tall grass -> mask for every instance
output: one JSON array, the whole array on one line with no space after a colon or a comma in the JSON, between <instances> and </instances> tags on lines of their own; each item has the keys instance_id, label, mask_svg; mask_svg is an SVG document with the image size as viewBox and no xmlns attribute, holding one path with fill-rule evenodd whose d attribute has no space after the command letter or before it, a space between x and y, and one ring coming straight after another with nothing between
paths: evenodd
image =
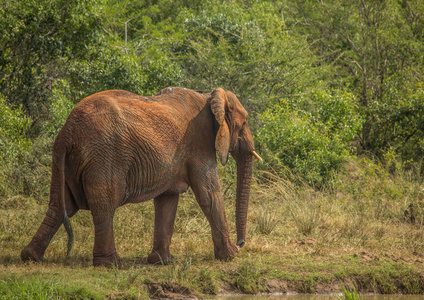
<instances>
[{"instance_id":1,"label":"tall grass","mask_svg":"<svg viewBox=\"0 0 424 300\"><path fill-rule=\"evenodd\" d=\"M318 190L297 179L293 180L292 175L285 177L277 176L268 172L259 173L259 187L255 189L255 197L260 205L258 211L254 213L259 224L273 224L273 231L276 236L285 237L287 242L309 238L318 254L324 247L335 247L343 245L339 250L350 248L354 249L363 248L371 252L394 252L399 256L409 256L411 252L424 253L424 221L424 192L418 166L406 168L401 162L396 161L397 167L392 167L390 173L384 164L377 163L367 159L352 159L333 180L330 185ZM258 234L267 235L266 231L257 230ZM272 206L272 218L269 212Z\"/></svg>"},{"instance_id":2,"label":"tall grass","mask_svg":"<svg viewBox=\"0 0 424 300\"><path fill-rule=\"evenodd\" d=\"M257 219L257 229L261 234L268 235L275 229L279 222L278 218L277 218L275 210L267 203L264 203L259 209L259 211Z\"/></svg>"},{"instance_id":3,"label":"tall grass","mask_svg":"<svg viewBox=\"0 0 424 300\"><path fill-rule=\"evenodd\" d=\"M272 173L264 172L263 175L266 179L266 183L262 185L259 193L268 201L265 209L259 216L259 224L262 223L262 227L266 229L274 229L278 222L276 217L277 211L269 212L268 207L271 203L280 208L280 218L290 217L294 223L297 229L302 235L307 236L311 235L315 230L319 224L321 219L320 209L322 200L322 194L305 184L300 185L271 174Z\"/></svg>"}]
</instances>

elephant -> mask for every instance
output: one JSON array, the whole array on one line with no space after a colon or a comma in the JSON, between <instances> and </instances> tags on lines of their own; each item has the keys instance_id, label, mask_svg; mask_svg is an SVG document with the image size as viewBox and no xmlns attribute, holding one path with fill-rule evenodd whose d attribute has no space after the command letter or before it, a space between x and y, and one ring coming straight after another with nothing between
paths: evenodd
<instances>
[{"instance_id":1,"label":"elephant","mask_svg":"<svg viewBox=\"0 0 424 300\"><path fill-rule=\"evenodd\" d=\"M123 266L123 261L116 252L113 230L113 219L115 211L118 207L128 203L138 203L153 199L155 212L153 248L147 259L148 263L170 263L174 259L170 252L170 247L179 196L190 188L208 221L211 228L215 259L227 261L234 258L245 241L248 206L254 158L261 159L255 151L253 139L247 124L248 114L234 93L217 87L210 93L183 88L169 87L150 97L146 97L122 90L110 90L97 93L87 97L77 104L56 137L53 147L49 205L43 221L30 242L21 252L21 260L42 262L45 251L59 227L63 224L68 234L68 256L73 244L73 234L69 219L80 209L90 210L94 226L93 266ZM227 163L230 153L237 164L236 215L237 242L235 246L231 241L217 169L217 155L223 166Z\"/></svg>"}]
</instances>

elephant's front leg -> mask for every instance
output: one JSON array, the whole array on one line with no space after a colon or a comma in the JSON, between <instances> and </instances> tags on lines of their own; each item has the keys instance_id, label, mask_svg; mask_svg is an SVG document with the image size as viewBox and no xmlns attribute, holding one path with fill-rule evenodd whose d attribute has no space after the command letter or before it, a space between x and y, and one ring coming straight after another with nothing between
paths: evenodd
<instances>
[{"instance_id":1,"label":"elephant's front leg","mask_svg":"<svg viewBox=\"0 0 424 300\"><path fill-rule=\"evenodd\" d=\"M209 222L211 227L215 258L221 260L230 260L234 258L238 252L238 248L230 240L230 235L227 221L224 207L224 203L217 172L216 169L201 175L197 176L193 176L192 183L192 188L195 194L197 200L201 208Z\"/></svg>"},{"instance_id":2,"label":"elephant's front leg","mask_svg":"<svg viewBox=\"0 0 424 300\"><path fill-rule=\"evenodd\" d=\"M170 253L169 249L173 232L174 223L178 204L179 194L163 194L154 199L155 213L154 234L153 249L151 253L149 254L147 259L149 263L154 264L159 263L168 264L173 261L173 257Z\"/></svg>"}]
</instances>

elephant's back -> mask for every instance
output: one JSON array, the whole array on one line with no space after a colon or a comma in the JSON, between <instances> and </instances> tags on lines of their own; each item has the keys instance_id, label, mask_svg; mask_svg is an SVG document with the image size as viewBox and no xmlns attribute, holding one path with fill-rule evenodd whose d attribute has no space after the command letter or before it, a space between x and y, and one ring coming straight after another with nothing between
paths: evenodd
<instances>
[{"instance_id":1,"label":"elephant's back","mask_svg":"<svg viewBox=\"0 0 424 300\"><path fill-rule=\"evenodd\" d=\"M160 160L160 165L167 166L175 159L175 153L184 136L184 129L178 126L178 117L172 107L149 98L136 95L125 91L113 90L95 94L84 99L74 108L57 138L67 145L68 156L71 161L77 177L85 171L103 169L114 164L126 172L136 168L141 165L146 165L155 160Z\"/></svg>"}]
</instances>

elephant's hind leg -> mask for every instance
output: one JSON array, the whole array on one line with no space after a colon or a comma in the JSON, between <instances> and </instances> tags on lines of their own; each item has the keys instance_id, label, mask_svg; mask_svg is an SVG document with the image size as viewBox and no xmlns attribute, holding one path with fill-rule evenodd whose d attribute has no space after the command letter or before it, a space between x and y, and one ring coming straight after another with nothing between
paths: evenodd
<instances>
[{"instance_id":1,"label":"elephant's hind leg","mask_svg":"<svg viewBox=\"0 0 424 300\"><path fill-rule=\"evenodd\" d=\"M58 206L56 201L51 201L51 202L44 218L41 224L36 233L29 244L23 249L21 253L21 257L22 261L26 262L27 261L42 262L44 254L52 238L63 223L64 219L64 213L60 207ZM67 213L69 217L72 217L78 210L74 202L70 192L68 188L66 188L66 201Z\"/></svg>"},{"instance_id":2,"label":"elephant's hind leg","mask_svg":"<svg viewBox=\"0 0 424 300\"><path fill-rule=\"evenodd\" d=\"M169 247L170 247L177 207L178 204L179 194L175 193L176 194L163 194L154 199L155 213L154 239L152 252L149 254L147 259L149 263L154 264L159 263L168 264L173 261L173 257L170 253Z\"/></svg>"},{"instance_id":3,"label":"elephant's hind leg","mask_svg":"<svg viewBox=\"0 0 424 300\"><path fill-rule=\"evenodd\" d=\"M95 229L95 235L93 253L93 266L106 266L108 267L114 265L119 267L123 267L123 261L119 256L116 251L114 239L113 228L113 214L98 214L92 211L93 220Z\"/></svg>"},{"instance_id":4,"label":"elephant's hind leg","mask_svg":"<svg viewBox=\"0 0 424 300\"><path fill-rule=\"evenodd\" d=\"M82 182L84 187L84 191L87 201L87 205L91 212L94 225L95 233L93 252L93 266L104 266L108 267L112 266L123 267L123 262L117 253L115 246L113 227L113 220L115 212L124 198L125 194L125 183L121 178L125 177L121 174L114 172L112 167L108 165L106 159L104 167L96 166L86 170L82 177ZM114 177L110 177L110 174L114 174Z\"/></svg>"},{"instance_id":5,"label":"elephant's hind leg","mask_svg":"<svg viewBox=\"0 0 424 300\"><path fill-rule=\"evenodd\" d=\"M24 262L28 261L41 262L43 261L44 254L52 238L59 228L63 223L63 212L61 216L56 212L50 208L49 208L39 228L29 244L22 250L21 254L21 258Z\"/></svg>"},{"instance_id":6,"label":"elephant's hind leg","mask_svg":"<svg viewBox=\"0 0 424 300\"><path fill-rule=\"evenodd\" d=\"M95 230L95 234L93 252L93 266L112 266L123 267L123 262L117 253L115 246L113 227L113 219L115 211L119 205L119 200L124 197L124 190L120 188L118 180L115 185L111 184L108 186L98 184L97 188L89 187L86 188L87 192L88 205L91 211Z\"/></svg>"}]
</instances>

